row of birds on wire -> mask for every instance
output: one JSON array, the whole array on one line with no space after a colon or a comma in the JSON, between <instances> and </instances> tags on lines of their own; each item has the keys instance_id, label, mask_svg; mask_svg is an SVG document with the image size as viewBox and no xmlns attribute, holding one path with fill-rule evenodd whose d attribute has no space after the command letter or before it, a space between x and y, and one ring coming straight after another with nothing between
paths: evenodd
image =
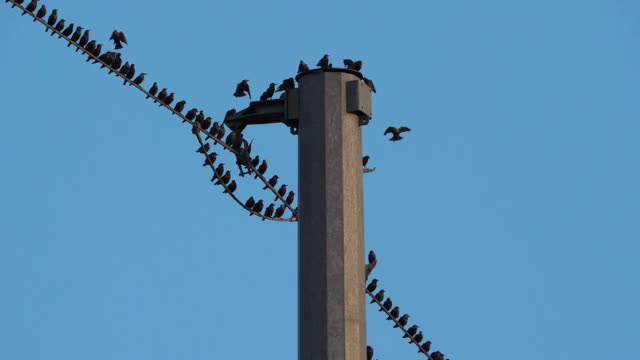
<instances>
[{"instance_id":1,"label":"row of birds on wire","mask_svg":"<svg viewBox=\"0 0 640 360\"><path fill-rule=\"evenodd\" d=\"M50 34L59 33L59 39L64 36L70 40L68 47L74 43L78 46L76 52L82 49L89 55L86 62L102 63L101 69L109 66L109 74L116 70L119 75L125 78L123 85L132 83L141 86L145 79L146 73L139 73L136 77L136 70L135 65L124 61L121 53L109 51L102 53L103 46L90 38L90 31L80 26L75 27L73 23L66 25L65 19L58 20L58 9L53 9L45 23L56 30ZM203 110L192 108L185 113L184 117L195 124L192 132L206 131L208 139L214 139L213 145L223 143L233 150L241 176L250 175L255 171L255 179L267 172L268 165L266 160L260 161L259 156L250 157L251 145L244 139L243 134L232 131L225 138L226 130L224 125L213 121L210 116L206 116ZM275 191L279 178L276 174L268 180L263 189L268 189L270 185L277 194L276 199L282 198L283 204L277 209L273 203L266 207L261 218L280 219L284 214L287 207L291 209L296 195L292 190L287 193L287 185L283 184ZM233 194L237 188L237 183L231 179L231 171L224 171L224 163L219 163L214 170L216 174L212 180L216 185L225 184L225 193ZM154 102L159 101L168 107L172 105L175 99L175 93L169 93L166 87L160 90L158 85L155 81L148 91L147 97L154 96ZM32 0L24 9L23 14L31 13L36 18L43 20L47 13L46 5L42 5L37 12L38 0ZM255 201L252 196L244 203L244 207L252 213L261 214L264 207L264 200ZM123 31L114 30L110 38L113 42L116 49L121 49L123 44L129 44ZM213 164L217 158L217 153L213 152L209 153L211 145L207 143L196 150L205 155L204 167L210 160ZM173 111L182 115L186 105L186 100L179 100L173 107ZM12 8L25 1L13 1ZM242 164L248 171L242 171ZM227 114L234 113L231 109ZM46 26L45 31L50 29Z\"/></svg>"},{"instance_id":2,"label":"row of birds on wire","mask_svg":"<svg viewBox=\"0 0 640 360\"><path fill-rule=\"evenodd\" d=\"M426 355L432 360L445 360L444 354L439 351L430 352L432 342L428 340L423 343L424 335L422 331L419 331L419 326L415 324L407 328L409 321L410 315L406 313L400 316L400 310L399 306L394 306L392 299L389 297L385 297L385 290L381 289L374 296L373 292L377 290L379 279L372 279L366 287L366 291L372 298L369 304L377 303L380 307L379 312L384 312L388 315L387 320L391 320L395 323L394 328L401 328L405 333L402 338L408 338L410 343L416 344L419 348L418 352ZM365 277L368 277L377 264L377 257L374 251L370 251L368 255L368 264L365 265ZM370 353L373 354L373 348Z\"/></svg>"}]
</instances>

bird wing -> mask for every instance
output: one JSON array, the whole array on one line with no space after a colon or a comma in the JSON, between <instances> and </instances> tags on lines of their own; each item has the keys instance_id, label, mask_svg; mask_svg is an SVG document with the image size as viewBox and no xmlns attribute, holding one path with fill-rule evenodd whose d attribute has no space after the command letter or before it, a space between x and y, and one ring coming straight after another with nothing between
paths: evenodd
<instances>
[{"instance_id":1,"label":"bird wing","mask_svg":"<svg viewBox=\"0 0 640 360\"><path fill-rule=\"evenodd\" d=\"M124 32L120 31L122 32L119 32L119 39L124 43L128 45L128 42L124 33Z\"/></svg>"},{"instance_id":2,"label":"bird wing","mask_svg":"<svg viewBox=\"0 0 640 360\"><path fill-rule=\"evenodd\" d=\"M411 130L410 128L406 127L402 126L404 127L401 127L398 129L399 133L406 132L410 132Z\"/></svg>"},{"instance_id":3,"label":"bird wing","mask_svg":"<svg viewBox=\"0 0 640 360\"><path fill-rule=\"evenodd\" d=\"M118 37L118 32L114 30L111 35L109 39L110 40L116 41L117 35Z\"/></svg>"},{"instance_id":4,"label":"bird wing","mask_svg":"<svg viewBox=\"0 0 640 360\"><path fill-rule=\"evenodd\" d=\"M394 134L399 130L394 127L389 127L385 130L384 135L390 134L388 133Z\"/></svg>"}]
</instances>

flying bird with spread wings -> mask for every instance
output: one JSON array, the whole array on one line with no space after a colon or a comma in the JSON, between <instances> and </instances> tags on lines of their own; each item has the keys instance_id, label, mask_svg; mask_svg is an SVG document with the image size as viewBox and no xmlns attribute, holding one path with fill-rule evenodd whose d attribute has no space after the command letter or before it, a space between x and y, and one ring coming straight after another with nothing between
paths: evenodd
<instances>
[{"instance_id":1,"label":"flying bird with spread wings","mask_svg":"<svg viewBox=\"0 0 640 360\"><path fill-rule=\"evenodd\" d=\"M399 128L393 127L390 126L385 130L384 135L390 134L391 132L392 136L389 140L393 142L399 141L400 140L404 138L400 135L400 134L404 132L410 132L411 130L410 128L406 127L403 126Z\"/></svg>"}]
</instances>

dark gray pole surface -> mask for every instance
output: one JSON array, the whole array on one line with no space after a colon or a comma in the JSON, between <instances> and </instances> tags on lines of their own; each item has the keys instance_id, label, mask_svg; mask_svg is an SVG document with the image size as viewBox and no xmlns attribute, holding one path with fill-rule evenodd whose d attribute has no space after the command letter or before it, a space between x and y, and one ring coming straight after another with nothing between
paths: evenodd
<instances>
[{"instance_id":1,"label":"dark gray pole surface","mask_svg":"<svg viewBox=\"0 0 640 360\"><path fill-rule=\"evenodd\" d=\"M299 80L299 231L299 360L366 360L366 353L363 196L362 169L362 134L357 114L347 113L347 81L360 81L356 75L339 72L319 72L304 75Z\"/></svg>"}]
</instances>

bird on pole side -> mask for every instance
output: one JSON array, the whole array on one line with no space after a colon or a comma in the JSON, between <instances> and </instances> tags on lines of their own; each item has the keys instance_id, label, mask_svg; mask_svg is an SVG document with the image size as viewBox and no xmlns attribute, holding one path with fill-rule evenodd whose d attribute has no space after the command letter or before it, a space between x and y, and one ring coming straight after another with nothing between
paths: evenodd
<instances>
[{"instance_id":1,"label":"bird on pole side","mask_svg":"<svg viewBox=\"0 0 640 360\"><path fill-rule=\"evenodd\" d=\"M251 94L249 85L248 82L250 81L245 79L241 81L241 82L237 84L236 89L233 95L236 97L243 97L248 94L250 100L251 98Z\"/></svg>"}]
</instances>

